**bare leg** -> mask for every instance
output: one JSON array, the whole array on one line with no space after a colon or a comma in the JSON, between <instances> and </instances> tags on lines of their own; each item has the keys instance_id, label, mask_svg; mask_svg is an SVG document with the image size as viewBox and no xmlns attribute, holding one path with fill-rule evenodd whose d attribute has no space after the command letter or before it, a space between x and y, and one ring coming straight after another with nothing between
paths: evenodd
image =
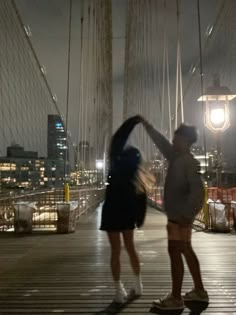
<instances>
[{"instance_id":1,"label":"bare leg","mask_svg":"<svg viewBox=\"0 0 236 315\"><path fill-rule=\"evenodd\" d=\"M115 288L115 296L113 301L117 303L125 303L127 296L127 295L126 291L120 279L120 275L121 271L120 261L121 243L120 232L108 232L108 236L111 247L111 270L114 282Z\"/></svg>"},{"instance_id":2,"label":"bare leg","mask_svg":"<svg viewBox=\"0 0 236 315\"><path fill-rule=\"evenodd\" d=\"M108 238L110 243L111 249L111 260L110 262L111 266L111 270L114 282L115 281L119 281L120 279L120 271L121 273L120 260L121 244L120 233L118 232L108 232Z\"/></svg>"},{"instance_id":3,"label":"bare leg","mask_svg":"<svg viewBox=\"0 0 236 315\"><path fill-rule=\"evenodd\" d=\"M138 254L135 248L134 239L134 231L132 230L128 230L123 232L123 236L124 242L127 252L129 256L130 262L135 276L134 285L130 292L130 296L134 295L135 296L141 296L143 291L142 279L141 278L140 264Z\"/></svg>"},{"instance_id":4,"label":"bare leg","mask_svg":"<svg viewBox=\"0 0 236 315\"><path fill-rule=\"evenodd\" d=\"M179 227L179 225L171 222L168 222L167 228L168 236L168 251L170 259L171 266L172 288L172 294L175 299L179 300L183 299L181 297L181 292L184 273L184 268L181 250L181 237Z\"/></svg>"},{"instance_id":5,"label":"bare leg","mask_svg":"<svg viewBox=\"0 0 236 315\"><path fill-rule=\"evenodd\" d=\"M193 279L195 288L197 290L204 290L201 274L199 261L192 247L191 241L192 231L192 226L187 226L189 227L181 227L182 248L182 252L186 260L188 267Z\"/></svg>"},{"instance_id":6,"label":"bare leg","mask_svg":"<svg viewBox=\"0 0 236 315\"><path fill-rule=\"evenodd\" d=\"M130 259L130 261L133 271L135 275L139 275L140 273L140 265L139 258L137 252L135 248L134 239L134 231L132 230L126 230L128 231L124 231L123 234L124 244Z\"/></svg>"}]
</instances>

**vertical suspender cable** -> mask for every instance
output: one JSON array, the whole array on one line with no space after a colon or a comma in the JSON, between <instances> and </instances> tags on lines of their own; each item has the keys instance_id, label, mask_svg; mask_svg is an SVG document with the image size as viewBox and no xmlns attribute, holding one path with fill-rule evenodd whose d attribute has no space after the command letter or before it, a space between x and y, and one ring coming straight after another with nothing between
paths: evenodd
<instances>
[{"instance_id":1,"label":"vertical suspender cable","mask_svg":"<svg viewBox=\"0 0 236 315\"><path fill-rule=\"evenodd\" d=\"M65 126L66 138L66 147L64 161L64 179L66 183L67 178L67 174L68 154L69 149L68 132L68 120L69 106L70 86L70 68L71 42L71 32L72 12L72 0L70 0L69 7L69 24L68 43L68 54L67 73L67 86L66 105L66 122Z\"/></svg>"},{"instance_id":2,"label":"vertical suspender cable","mask_svg":"<svg viewBox=\"0 0 236 315\"><path fill-rule=\"evenodd\" d=\"M201 29L201 25L200 6L200 2L201 1L197 0L197 8L198 24L198 28L199 46L199 50L200 64L199 62L200 68L200 79L201 91L201 95L205 94L204 93L203 88L203 64L202 59L203 61L202 54L202 46ZM205 112L205 107L203 99L201 102L202 104L202 114L203 118L202 129L204 146L205 160L206 173L208 172L207 163L206 143L206 139L204 122L205 118L204 116Z\"/></svg>"},{"instance_id":3,"label":"vertical suspender cable","mask_svg":"<svg viewBox=\"0 0 236 315\"><path fill-rule=\"evenodd\" d=\"M93 72L96 76L96 60L97 48L96 25L96 4L97 3L93 2L93 24L92 47L92 66ZM91 126L92 124L93 123L96 127L96 121L94 122L96 115L96 110L97 106L96 99L96 81L94 80L92 80L92 84L91 88L92 94L92 107L93 113L92 118L93 116L93 121L91 121ZM93 125L93 128L91 128L91 137L93 150L95 149L97 141L96 140L96 130ZM92 166L95 170L95 156L94 150L92 156L93 164Z\"/></svg>"},{"instance_id":4,"label":"vertical suspender cable","mask_svg":"<svg viewBox=\"0 0 236 315\"><path fill-rule=\"evenodd\" d=\"M154 86L153 91L154 89L153 99L154 97L153 103L157 103L156 99L157 100L159 101L159 107L161 112L161 77L160 64L160 59L159 50L155 49L157 44L156 45L156 41L153 50L153 55L152 57L154 61L154 75L153 73ZM160 18L158 12L160 11L158 5L158 1L154 1L154 8L153 10L155 19L154 20L154 29L153 34L155 34L156 35L152 37L158 40L159 32L159 20ZM154 116L153 114L149 119L153 122L155 121ZM159 116L159 115L156 117L155 115L155 118L160 117Z\"/></svg>"},{"instance_id":5,"label":"vertical suspender cable","mask_svg":"<svg viewBox=\"0 0 236 315\"><path fill-rule=\"evenodd\" d=\"M176 73L176 99L175 114L175 129L177 128L178 124L178 100L179 96L178 95L178 81L179 77L178 72L179 68L178 70L178 66L177 64ZM178 61L178 56L177 59Z\"/></svg>"},{"instance_id":6,"label":"vertical suspender cable","mask_svg":"<svg viewBox=\"0 0 236 315\"><path fill-rule=\"evenodd\" d=\"M89 115L88 108L90 106L89 101L89 85L91 81L90 78L90 67L91 63L90 58L91 58L90 41L90 15L91 9L90 4L89 2L87 10L88 14L87 37L87 54L86 73L86 78L87 76L85 91L85 98L84 102L85 106L84 128L84 139L83 153L84 169L88 168L89 156L89 152L88 152L90 149L91 143L89 143L89 135L87 134L88 128L88 119Z\"/></svg>"},{"instance_id":7,"label":"vertical suspender cable","mask_svg":"<svg viewBox=\"0 0 236 315\"><path fill-rule=\"evenodd\" d=\"M130 42L131 22L131 3L132 2L128 1L127 6L126 26L125 37L125 52L124 71L124 81L123 106L123 112L122 119L124 119L128 117L128 105L129 107L128 100L128 85L130 85L130 72L128 68L130 60L129 56L130 50Z\"/></svg>"},{"instance_id":8,"label":"vertical suspender cable","mask_svg":"<svg viewBox=\"0 0 236 315\"><path fill-rule=\"evenodd\" d=\"M83 57L81 67L82 65L81 72L82 70L81 89L81 100L82 100L80 104L81 108L80 121L79 125L80 129L80 143L79 147L80 151L80 157L81 161L80 162L81 170L83 170L84 172L85 167L84 154L86 146L86 143L84 135L85 133L85 120L86 100L87 102L86 95L86 87L88 75L86 71L86 67L88 60L88 56L84 52L86 52L87 45L88 41L86 43L86 33L88 25L88 20L86 15L87 1L84 4L83 8L84 16L84 27L83 32L84 30L83 39L84 43L83 43Z\"/></svg>"},{"instance_id":9,"label":"vertical suspender cable","mask_svg":"<svg viewBox=\"0 0 236 315\"><path fill-rule=\"evenodd\" d=\"M165 79L166 61L166 24L164 21L164 41L163 58L163 68L162 85L162 93L161 110L161 132L165 131L163 129L164 111L165 105L164 107L165 99ZM165 9L165 14L166 12L166 7ZM166 22L166 17L165 20Z\"/></svg>"},{"instance_id":10,"label":"vertical suspender cable","mask_svg":"<svg viewBox=\"0 0 236 315\"><path fill-rule=\"evenodd\" d=\"M177 128L178 122L179 93L180 92L180 98L181 118L181 122L185 121L184 120L184 114L183 101L182 82L182 73L181 56L180 39L180 35L179 16L180 16L179 9L179 0L176 0L177 18L177 56L176 75L176 100L175 119L175 128Z\"/></svg>"},{"instance_id":11,"label":"vertical suspender cable","mask_svg":"<svg viewBox=\"0 0 236 315\"><path fill-rule=\"evenodd\" d=\"M181 57L182 59L181 55L180 42L179 44L179 74L180 78L179 76L180 84L180 97L181 113L181 122L184 122L184 114L183 99L183 95L182 80L182 66Z\"/></svg>"},{"instance_id":12,"label":"vertical suspender cable","mask_svg":"<svg viewBox=\"0 0 236 315\"><path fill-rule=\"evenodd\" d=\"M179 97L178 93L179 81L178 83L179 77L179 44L179 13L178 0L176 0L177 6L177 52L176 69L176 96L175 113L175 129L177 128L178 122L178 101Z\"/></svg>"},{"instance_id":13,"label":"vertical suspender cable","mask_svg":"<svg viewBox=\"0 0 236 315\"><path fill-rule=\"evenodd\" d=\"M168 48L167 46L166 53L166 63L167 79L167 85L168 101L168 111L169 127L169 140L171 140L172 134L172 128L171 111L171 104L170 91L169 74L169 59L168 52Z\"/></svg>"},{"instance_id":14,"label":"vertical suspender cable","mask_svg":"<svg viewBox=\"0 0 236 315\"><path fill-rule=\"evenodd\" d=\"M83 11L84 10L83 5L83 0L81 4L81 8L80 27L81 27L80 34L80 76L79 81L80 79L79 86L79 97L78 116L78 123L77 142L77 153L76 170L78 175L79 165L79 140L81 136L80 128L81 130L80 122L82 110L83 94L83 68L82 70L83 64L83 24L84 20Z\"/></svg>"}]
</instances>

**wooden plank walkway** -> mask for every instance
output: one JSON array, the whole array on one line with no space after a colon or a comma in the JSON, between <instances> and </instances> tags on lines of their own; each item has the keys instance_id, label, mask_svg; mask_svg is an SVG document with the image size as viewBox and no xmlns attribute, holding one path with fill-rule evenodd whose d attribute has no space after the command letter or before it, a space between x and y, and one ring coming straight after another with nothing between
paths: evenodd
<instances>
[{"instance_id":1,"label":"wooden plank walkway","mask_svg":"<svg viewBox=\"0 0 236 315\"><path fill-rule=\"evenodd\" d=\"M110 305L114 292L109 267L109 249L106 234L98 230L100 214L99 207L96 212L83 215L78 224L77 233L61 235L53 234L34 234L30 236L17 237L12 234L0 234L0 314L119 314L150 314L151 301L170 291L171 284L170 280L165 227L165 217L153 209L149 209L146 224L143 230L137 231L136 237L141 259L144 289L144 293L141 298L126 305L121 309L114 309ZM200 259L205 283L210 295L210 302L208 307L204 306L200 308L195 305L188 305L182 313L194 315L201 314L221 315L226 314L236 315L236 234L215 234L199 232L194 232L193 242ZM133 277L126 254L123 250L122 255L123 266L122 271L122 278L127 289L131 286ZM186 270L183 290L189 290L192 286L190 275ZM182 312L155 312L159 314L179 314Z\"/></svg>"}]
</instances>

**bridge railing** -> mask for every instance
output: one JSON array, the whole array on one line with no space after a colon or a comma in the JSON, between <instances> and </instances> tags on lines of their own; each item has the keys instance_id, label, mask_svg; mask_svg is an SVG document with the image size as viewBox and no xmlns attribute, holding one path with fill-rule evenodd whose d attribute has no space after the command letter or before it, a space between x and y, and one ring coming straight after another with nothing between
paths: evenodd
<instances>
[{"instance_id":1,"label":"bridge railing","mask_svg":"<svg viewBox=\"0 0 236 315\"><path fill-rule=\"evenodd\" d=\"M58 205L63 203L64 199L64 190L62 189L52 189L47 191L33 192L23 194L14 196L4 196L0 197L0 231L15 231L17 222L16 223L17 208L20 205L25 205L32 208L32 230L56 230L58 222ZM93 209L103 200L104 192L104 188L88 188L84 189L72 188L70 191L70 199L77 204L75 211L75 220L78 220L79 217L89 209Z\"/></svg>"},{"instance_id":2,"label":"bridge railing","mask_svg":"<svg viewBox=\"0 0 236 315\"><path fill-rule=\"evenodd\" d=\"M236 230L236 187L229 188L209 187L206 190L205 203L203 208L196 219L204 225L204 229L219 232L228 232Z\"/></svg>"},{"instance_id":3,"label":"bridge railing","mask_svg":"<svg viewBox=\"0 0 236 315\"><path fill-rule=\"evenodd\" d=\"M163 192L164 194L163 188L164 190L163 186L153 186L150 190L148 194L148 197L149 205L158 208L160 210L162 210L163 198Z\"/></svg>"},{"instance_id":4,"label":"bridge railing","mask_svg":"<svg viewBox=\"0 0 236 315\"><path fill-rule=\"evenodd\" d=\"M210 231L225 232L236 231L236 187L224 189L216 187L206 187L205 201L202 209L196 217L194 222L194 226L201 229ZM149 194L149 204L159 210L164 212L162 205L163 201L163 187L153 187Z\"/></svg>"}]
</instances>

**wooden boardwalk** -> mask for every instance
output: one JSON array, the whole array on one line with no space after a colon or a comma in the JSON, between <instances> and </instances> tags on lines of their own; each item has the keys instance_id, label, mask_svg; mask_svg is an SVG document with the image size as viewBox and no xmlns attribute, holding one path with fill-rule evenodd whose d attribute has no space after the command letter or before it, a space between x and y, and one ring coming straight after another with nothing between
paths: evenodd
<instances>
[{"instance_id":1,"label":"wooden boardwalk","mask_svg":"<svg viewBox=\"0 0 236 315\"><path fill-rule=\"evenodd\" d=\"M98 230L100 212L99 208L93 213L83 215L78 224L77 233L64 235L50 234L34 234L30 236L17 237L12 234L0 234L0 314L128 314L150 314L150 308L152 300L161 296L169 291L171 287L165 227L165 217L153 209L149 209L145 227L143 230L137 231L136 238L141 259L144 289L144 293L141 298L126 305L121 309L116 309L110 305L114 292L109 267L109 248L105 233ZM220 315L227 314L236 315L236 234L215 234L199 232L194 232L193 242L200 259L204 280L210 296L210 302L207 308L204 304L199 307L195 305L188 305L181 314L203 314ZM122 278L127 289L132 285L132 274L126 254L123 250L122 255L123 266L122 271ZM191 289L193 283L187 270L184 279L183 291ZM179 314L182 312L155 312L159 314Z\"/></svg>"}]
</instances>

